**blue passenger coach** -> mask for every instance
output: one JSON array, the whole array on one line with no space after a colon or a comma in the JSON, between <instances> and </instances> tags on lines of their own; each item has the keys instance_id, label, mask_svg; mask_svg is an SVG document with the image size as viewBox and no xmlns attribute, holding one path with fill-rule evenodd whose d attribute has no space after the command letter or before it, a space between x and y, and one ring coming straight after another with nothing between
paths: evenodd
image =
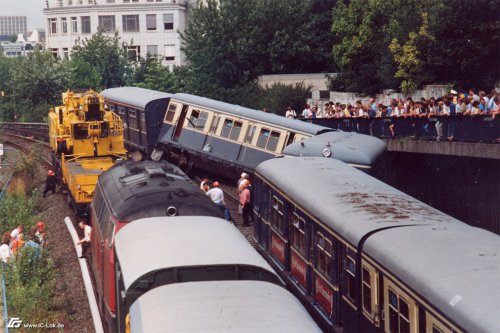
<instances>
[{"instance_id":1,"label":"blue passenger coach","mask_svg":"<svg viewBox=\"0 0 500 333\"><path fill-rule=\"evenodd\" d=\"M122 120L124 128L124 137L130 151L138 150L146 156L149 156L156 143L160 130L169 100L172 95L167 93L135 87L121 87L107 89L101 92L101 95L105 97L106 103L111 110L117 113Z\"/></svg>"},{"instance_id":2,"label":"blue passenger coach","mask_svg":"<svg viewBox=\"0 0 500 333\"><path fill-rule=\"evenodd\" d=\"M188 167L192 166L225 175L247 171L253 172L258 164L270 158L280 155L325 157L338 159L360 168L370 168L377 159L385 150L385 144L379 139L365 135L344 132L292 119L202 97L179 93L171 96L158 141L158 151L167 152L168 158Z\"/></svg>"},{"instance_id":3,"label":"blue passenger coach","mask_svg":"<svg viewBox=\"0 0 500 333\"><path fill-rule=\"evenodd\" d=\"M478 228L471 227L339 161L322 158L295 158L283 157L269 160L260 164L255 171L255 192L254 211L256 219L254 234L257 246L294 292L315 315L325 330L331 332L418 332L441 333L464 332L500 332L500 239L497 235Z\"/></svg>"}]
</instances>

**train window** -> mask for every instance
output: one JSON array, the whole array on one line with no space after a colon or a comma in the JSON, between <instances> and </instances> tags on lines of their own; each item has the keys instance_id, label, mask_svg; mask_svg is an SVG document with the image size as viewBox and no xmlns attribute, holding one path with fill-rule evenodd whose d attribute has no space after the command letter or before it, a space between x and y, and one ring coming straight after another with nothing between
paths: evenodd
<instances>
[{"instance_id":1,"label":"train window","mask_svg":"<svg viewBox=\"0 0 500 333\"><path fill-rule=\"evenodd\" d=\"M261 130L256 143L257 147L261 148L265 148L267 144L268 139L270 134L270 130L262 128Z\"/></svg>"},{"instance_id":2,"label":"train window","mask_svg":"<svg viewBox=\"0 0 500 333\"><path fill-rule=\"evenodd\" d=\"M322 233L318 232L315 239L315 245L317 249L316 263L316 267L326 278L330 280L332 279L333 261L333 249L332 242L328 239L326 239Z\"/></svg>"},{"instance_id":3,"label":"train window","mask_svg":"<svg viewBox=\"0 0 500 333\"><path fill-rule=\"evenodd\" d=\"M291 242L292 246L297 250L303 255L306 256L306 237L305 220L299 216L295 213L289 215L289 223Z\"/></svg>"},{"instance_id":4,"label":"train window","mask_svg":"<svg viewBox=\"0 0 500 333\"><path fill-rule=\"evenodd\" d=\"M114 233L114 229L115 225L113 220L109 218L109 222L106 229L105 234L105 241L107 242L108 246L111 246L113 242Z\"/></svg>"},{"instance_id":5,"label":"train window","mask_svg":"<svg viewBox=\"0 0 500 333\"><path fill-rule=\"evenodd\" d=\"M103 199L103 203L101 211L98 218L99 218L99 221L100 225L99 225L101 232L102 236L105 237L106 231L107 230L110 218L110 213L109 209L105 204Z\"/></svg>"},{"instance_id":6,"label":"train window","mask_svg":"<svg viewBox=\"0 0 500 333\"><path fill-rule=\"evenodd\" d=\"M456 331L454 329L452 332L452 329L445 325L431 314L432 313L426 312L426 332L429 333L451 333Z\"/></svg>"},{"instance_id":7,"label":"train window","mask_svg":"<svg viewBox=\"0 0 500 333\"><path fill-rule=\"evenodd\" d=\"M73 127L74 139L79 140L85 139L89 138L88 133L88 129L87 124L75 124Z\"/></svg>"},{"instance_id":8,"label":"train window","mask_svg":"<svg viewBox=\"0 0 500 333\"><path fill-rule=\"evenodd\" d=\"M244 142L247 143L251 143L255 132L256 127L253 125L248 125L247 129L247 133L246 133Z\"/></svg>"},{"instance_id":9,"label":"train window","mask_svg":"<svg viewBox=\"0 0 500 333\"><path fill-rule=\"evenodd\" d=\"M388 306L389 310L389 331L397 333L410 333L409 303L401 297L396 293L390 289L389 290L388 296L389 300Z\"/></svg>"},{"instance_id":10,"label":"train window","mask_svg":"<svg viewBox=\"0 0 500 333\"><path fill-rule=\"evenodd\" d=\"M346 265L345 269L346 275L346 295L353 303L355 300L356 291L355 274L355 260L349 256L347 256L346 259L345 265Z\"/></svg>"},{"instance_id":11,"label":"train window","mask_svg":"<svg viewBox=\"0 0 500 333\"><path fill-rule=\"evenodd\" d=\"M188 127L193 128L196 130L203 131L208 117L208 113L196 110L192 110L191 115L188 122Z\"/></svg>"},{"instance_id":12,"label":"train window","mask_svg":"<svg viewBox=\"0 0 500 333\"><path fill-rule=\"evenodd\" d=\"M139 123L137 118L137 114L136 110L130 109L128 110L129 122L129 128L138 129L139 129Z\"/></svg>"},{"instance_id":13,"label":"train window","mask_svg":"<svg viewBox=\"0 0 500 333\"><path fill-rule=\"evenodd\" d=\"M257 142L257 147L262 148L273 151L275 151L277 147L280 135L280 133L275 131L271 131L270 129L262 128L258 137Z\"/></svg>"},{"instance_id":14,"label":"train window","mask_svg":"<svg viewBox=\"0 0 500 333\"><path fill-rule=\"evenodd\" d=\"M140 121L140 126L141 130L145 132L146 130L146 129L145 112L143 112L139 111Z\"/></svg>"},{"instance_id":15,"label":"train window","mask_svg":"<svg viewBox=\"0 0 500 333\"><path fill-rule=\"evenodd\" d=\"M125 115L125 111L124 107L119 106L117 109L118 111L119 116L123 119L124 115Z\"/></svg>"},{"instance_id":16,"label":"train window","mask_svg":"<svg viewBox=\"0 0 500 333\"><path fill-rule=\"evenodd\" d=\"M362 268L362 287L361 291L362 295L362 306L364 314L371 319L374 320L375 324L378 325L380 320L378 310L378 274L375 268L371 265L363 261Z\"/></svg>"},{"instance_id":17,"label":"train window","mask_svg":"<svg viewBox=\"0 0 500 333\"><path fill-rule=\"evenodd\" d=\"M266 149L273 151L276 151L277 145L278 147L278 142L280 137L280 133L279 132L271 131L271 135L269 138L269 140Z\"/></svg>"},{"instance_id":18,"label":"train window","mask_svg":"<svg viewBox=\"0 0 500 333\"><path fill-rule=\"evenodd\" d=\"M171 123L173 123L173 121L177 106L178 105L174 103L170 103L168 107L167 111L165 115L164 122Z\"/></svg>"},{"instance_id":19,"label":"train window","mask_svg":"<svg viewBox=\"0 0 500 333\"><path fill-rule=\"evenodd\" d=\"M364 267L362 269L362 286L363 304L363 308L367 313L371 314L372 311L371 306L372 301L371 298L371 274L369 270Z\"/></svg>"},{"instance_id":20,"label":"train window","mask_svg":"<svg viewBox=\"0 0 500 333\"><path fill-rule=\"evenodd\" d=\"M239 137L240 131L241 133L242 124L241 122L235 121L231 119L225 119L222 128L220 136L225 137L236 141Z\"/></svg>"},{"instance_id":21,"label":"train window","mask_svg":"<svg viewBox=\"0 0 500 333\"><path fill-rule=\"evenodd\" d=\"M271 224L274 228L277 231L281 234L283 234L284 227L284 223L283 202L280 200L275 196L273 196L272 201L272 209Z\"/></svg>"}]
</instances>

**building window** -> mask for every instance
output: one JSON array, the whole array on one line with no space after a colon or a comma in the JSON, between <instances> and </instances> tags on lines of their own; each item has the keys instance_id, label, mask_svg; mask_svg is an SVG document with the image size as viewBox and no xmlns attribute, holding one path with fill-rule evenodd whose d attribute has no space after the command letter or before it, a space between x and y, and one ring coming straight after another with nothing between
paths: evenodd
<instances>
[{"instance_id":1,"label":"building window","mask_svg":"<svg viewBox=\"0 0 500 333\"><path fill-rule=\"evenodd\" d=\"M63 58L65 59L69 59L69 49L67 48L63 48Z\"/></svg>"},{"instance_id":2,"label":"building window","mask_svg":"<svg viewBox=\"0 0 500 333\"><path fill-rule=\"evenodd\" d=\"M90 34L91 32L91 25L90 16L82 16L81 19L81 30L83 34Z\"/></svg>"},{"instance_id":3,"label":"building window","mask_svg":"<svg viewBox=\"0 0 500 333\"><path fill-rule=\"evenodd\" d=\"M140 46L128 46L127 49L129 57L134 60L138 61L140 56Z\"/></svg>"},{"instance_id":4,"label":"building window","mask_svg":"<svg viewBox=\"0 0 500 333\"><path fill-rule=\"evenodd\" d=\"M173 14L163 14L163 15L164 30L173 30L174 28L174 21Z\"/></svg>"},{"instance_id":5,"label":"building window","mask_svg":"<svg viewBox=\"0 0 500 333\"><path fill-rule=\"evenodd\" d=\"M115 25L115 17L114 15L111 15L107 16L99 16L98 19L99 28L101 28L103 32L111 33L115 31L116 30Z\"/></svg>"},{"instance_id":6,"label":"building window","mask_svg":"<svg viewBox=\"0 0 500 333\"><path fill-rule=\"evenodd\" d=\"M146 14L146 27L148 31L152 31L156 30L156 14Z\"/></svg>"},{"instance_id":7,"label":"building window","mask_svg":"<svg viewBox=\"0 0 500 333\"><path fill-rule=\"evenodd\" d=\"M174 61L175 59L175 45L165 45L164 51L165 56L165 60L168 61Z\"/></svg>"},{"instance_id":8,"label":"building window","mask_svg":"<svg viewBox=\"0 0 500 333\"><path fill-rule=\"evenodd\" d=\"M152 56L157 56L158 54L158 46L156 45L147 45L147 54L151 55Z\"/></svg>"},{"instance_id":9,"label":"building window","mask_svg":"<svg viewBox=\"0 0 500 333\"><path fill-rule=\"evenodd\" d=\"M55 18L50 18L49 21L49 28L50 34L57 34L57 19Z\"/></svg>"},{"instance_id":10,"label":"building window","mask_svg":"<svg viewBox=\"0 0 500 333\"><path fill-rule=\"evenodd\" d=\"M123 31L126 32L139 32L139 15L123 15Z\"/></svg>"},{"instance_id":11,"label":"building window","mask_svg":"<svg viewBox=\"0 0 500 333\"><path fill-rule=\"evenodd\" d=\"M73 5L73 1L72 0L68 0L67 2L68 6L72 6Z\"/></svg>"},{"instance_id":12,"label":"building window","mask_svg":"<svg viewBox=\"0 0 500 333\"><path fill-rule=\"evenodd\" d=\"M78 32L77 23L77 17L71 17L71 21L72 31L73 33L77 33Z\"/></svg>"},{"instance_id":13,"label":"building window","mask_svg":"<svg viewBox=\"0 0 500 333\"><path fill-rule=\"evenodd\" d=\"M67 28L67 19L65 18L61 18L61 23L62 33L65 34L66 34L68 29Z\"/></svg>"},{"instance_id":14,"label":"building window","mask_svg":"<svg viewBox=\"0 0 500 333\"><path fill-rule=\"evenodd\" d=\"M56 60L58 57L58 50L57 48L53 48L51 49L52 55Z\"/></svg>"},{"instance_id":15,"label":"building window","mask_svg":"<svg viewBox=\"0 0 500 333\"><path fill-rule=\"evenodd\" d=\"M110 3L115 3L115 0L108 0L105 2Z\"/></svg>"}]
</instances>

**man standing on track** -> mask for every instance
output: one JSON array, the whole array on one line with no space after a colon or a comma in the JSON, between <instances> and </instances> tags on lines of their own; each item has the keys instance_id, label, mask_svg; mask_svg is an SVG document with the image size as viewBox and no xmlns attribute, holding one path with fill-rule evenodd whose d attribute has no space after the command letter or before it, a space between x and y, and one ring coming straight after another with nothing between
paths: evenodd
<instances>
[{"instance_id":1,"label":"man standing on track","mask_svg":"<svg viewBox=\"0 0 500 333\"><path fill-rule=\"evenodd\" d=\"M43 194L43 198L45 198L47 193L47 192L51 191L53 195L56 191L56 179L55 174L52 170L48 170L46 180L45 188Z\"/></svg>"},{"instance_id":2,"label":"man standing on track","mask_svg":"<svg viewBox=\"0 0 500 333\"><path fill-rule=\"evenodd\" d=\"M80 229L84 229L84 238L80 239L77 244L82 246L82 250L80 258L85 258L90 247L91 237L92 228L84 221L80 221L79 224Z\"/></svg>"},{"instance_id":3,"label":"man standing on track","mask_svg":"<svg viewBox=\"0 0 500 333\"><path fill-rule=\"evenodd\" d=\"M239 196L239 201L242 207L242 213L244 222L243 226L249 226L250 224L251 217L252 211L250 194L249 185L249 181L247 180L242 181L242 182L240 186L241 190Z\"/></svg>"},{"instance_id":4,"label":"man standing on track","mask_svg":"<svg viewBox=\"0 0 500 333\"><path fill-rule=\"evenodd\" d=\"M214 182L213 183L213 188L207 191L207 195L209 195L212 201L224 212L224 216L226 220L230 222L230 215L229 210L226 205L224 199L224 194L217 181L216 181Z\"/></svg>"}]
</instances>

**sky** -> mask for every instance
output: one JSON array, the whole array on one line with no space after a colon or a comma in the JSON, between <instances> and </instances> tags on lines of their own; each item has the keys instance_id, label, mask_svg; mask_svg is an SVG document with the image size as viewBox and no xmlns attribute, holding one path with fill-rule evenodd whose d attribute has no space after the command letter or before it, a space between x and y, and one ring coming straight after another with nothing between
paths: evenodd
<instances>
[{"instance_id":1,"label":"sky","mask_svg":"<svg viewBox=\"0 0 500 333\"><path fill-rule=\"evenodd\" d=\"M42 10L45 2L45 0L0 0L0 16L27 16L28 32L36 28L45 28L44 19Z\"/></svg>"}]
</instances>

